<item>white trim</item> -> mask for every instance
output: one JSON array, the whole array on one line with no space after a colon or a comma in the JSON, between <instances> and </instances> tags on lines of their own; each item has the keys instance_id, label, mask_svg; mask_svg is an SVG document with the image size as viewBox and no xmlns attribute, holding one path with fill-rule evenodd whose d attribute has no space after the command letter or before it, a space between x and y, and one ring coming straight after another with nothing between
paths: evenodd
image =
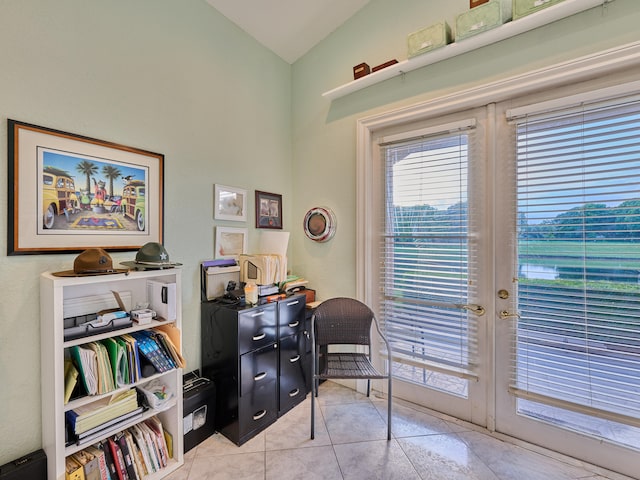
<instances>
[{"instance_id":1,"label":"white trim","mask_svg":"<svg viewBox=\"0 0 640 480\"><path fill-rule=\"evenodd\" d=\"M473 128L476 126L476 120L473 118L437 126L424 128L398 134L385 136L380 138L377 143L381 146L387 144L440 134L451 133Z\"/></svg>"},{"instance_id":2,"label":"white trim","mask_svg":"<svg viewBox=\"0 0 640 480\"><path fill-rule=\"evenodd\" d=\"M513 120L527 116L547 113L561 109L564 110L574 107L581 107L586 104L599 103L621 97L628 98L631 93L640 92L640 80L609 87L547 101L507 110L506 114L508 120Z\"/></svg>"}]
</instances>

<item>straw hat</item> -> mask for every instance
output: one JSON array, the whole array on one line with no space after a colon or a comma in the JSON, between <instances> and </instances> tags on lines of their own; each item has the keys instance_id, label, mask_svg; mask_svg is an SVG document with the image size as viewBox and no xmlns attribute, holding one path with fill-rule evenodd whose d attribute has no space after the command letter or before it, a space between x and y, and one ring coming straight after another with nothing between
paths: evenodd
<instances>
[{"instance_id":1,"label":"straw hat","mask_svg":"<svg viewBox=\"0 0 640 480\"><path fill-rule=\"evenodd\" d=\"M104 250L100 248L90 248L78 255L74 261L73 270L62 271L52 273L52 275L62 277L74 277L128 273L129 269L114 269L112 260L109 254Z\"/></svg>"},{"instance_id":2,"label":"straw hat","mask_svg":"<svg viewBox=\"0 0 640 480\"><path fill-rule=\"evenodd\" d=\"M149 242L140 248L136 255L135 261L129 261L121 262L121 264L134 268L136 270L150 270L170 268L177 266L181 266L183 264L170 261L169 255L164 246L156 242Z\"/></svg>"}]
</instances>

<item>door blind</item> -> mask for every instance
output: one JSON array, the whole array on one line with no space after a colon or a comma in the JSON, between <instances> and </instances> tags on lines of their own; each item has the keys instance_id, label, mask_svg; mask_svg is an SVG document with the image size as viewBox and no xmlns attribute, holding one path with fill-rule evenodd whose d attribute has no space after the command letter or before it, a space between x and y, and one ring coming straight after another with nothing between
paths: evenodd
<instances>
[{"instance_id":1,"label":"door blind","mask_svg":"<svg viewBox=\"0 0 640 480\"><path fill-rule=\"evenodd\" d=\"M617 101L568 108L516 119L517 181L517 271L513 276L518 278L517 310L520 316L514 322L511 390L515 395L543 403L633 425L640 425L640 136L640 101Z\"/></svg>"},{"instance_id":2,"label":"door blind","mask_svg":"<svg viewBox=\"0 0 640 480\"><path fill-rule=\"evenodd\" d=\"M469 153L474 135L473 122L467 121L455 130L432 129L419 137L399 139L380 145L385 167L386 209L382 235L381 296L380 314L392 348L394 361L467 378L476 377L477 352L476 315L470 311L469 301L475 296L469 279L473 274L473 263L469 259L475 246L472 236L474 230L468 201Z\"/></svg>"}]
</instances>

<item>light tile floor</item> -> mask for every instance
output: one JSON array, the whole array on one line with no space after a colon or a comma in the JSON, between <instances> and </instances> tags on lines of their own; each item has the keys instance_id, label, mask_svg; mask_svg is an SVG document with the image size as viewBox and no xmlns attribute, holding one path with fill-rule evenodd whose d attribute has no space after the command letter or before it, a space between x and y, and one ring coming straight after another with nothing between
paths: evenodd
<instances>
[{"instance_id":1,"label":"light tile floor","mask_svg":"<svg viewBox=\"0 0 640 480\"><path fill-rule=\"evenodd\" d=\"M386 399L369 397L332 382L321 384L316 411L316 437L310 441L310 396L264 431L240 447L218 434L212 436L186 454L184 466L169 476L169 480L356 480L392 479L415 480L622 480L627 478L551 453L547 455L502 441L460 421L445 420L416 405L394 400L393 411L392 441L386 441Z\"/></svg>"}]
</instances>

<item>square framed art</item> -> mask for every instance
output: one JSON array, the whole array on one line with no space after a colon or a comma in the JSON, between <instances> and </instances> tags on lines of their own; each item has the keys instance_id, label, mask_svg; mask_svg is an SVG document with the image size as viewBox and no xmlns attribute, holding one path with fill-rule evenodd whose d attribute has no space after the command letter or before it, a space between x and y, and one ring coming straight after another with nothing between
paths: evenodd
<instances>
[{"instance_id":1,"label":"square framed art","mask_svg":"<svg viewBox=\"0 0 640 480\"><path fill-rule=\"evenodd\" d=\"M256 228L275 229L282 229L282 195L260 191L255 191L255 198L256 220Z\"/></svg>"}]
</instances>

